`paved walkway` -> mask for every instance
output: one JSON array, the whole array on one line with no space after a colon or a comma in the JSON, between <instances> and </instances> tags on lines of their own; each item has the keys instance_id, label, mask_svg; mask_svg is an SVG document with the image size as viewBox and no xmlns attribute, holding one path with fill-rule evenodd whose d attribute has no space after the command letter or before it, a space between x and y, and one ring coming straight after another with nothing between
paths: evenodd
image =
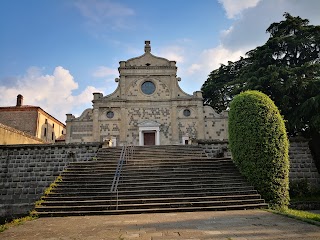
<instances>
[{"instance_id":1,"label":"paved walkway","mask_svg":"<svg viewBox=\"0 0 320 240\"><path fill-rule=\"evenodd\" d=\"M105 240L109 239L122 240L134 240L138 239L147 240L162 240L181 239L185 240L192 239L223 239L227 240L264 239L279 239L302 240L320 239L320 227L261 210L248 210L246 211L208 212L180 213L145 214L137 215L97 216L68 217L62 218L42 218L11 228L0 234L1 240L80 240Z\"/></svg>"}]
</instances>

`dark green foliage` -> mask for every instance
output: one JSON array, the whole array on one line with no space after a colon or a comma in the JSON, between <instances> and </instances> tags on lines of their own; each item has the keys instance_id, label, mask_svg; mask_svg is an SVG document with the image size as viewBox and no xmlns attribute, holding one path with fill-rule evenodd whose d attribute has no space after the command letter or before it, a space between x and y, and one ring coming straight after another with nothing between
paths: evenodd
<instances>
[{"instance_id":1,"label":"dark green foliage","mask_svg":"<svg viewBox=\"0 0 320 240\"><path fill-rule=\"evenodd\" d=\"M267 31L270 35L269 39L265 44L254 49L248 52L246 58L242 58L238 61L234 62L229 62L228 65L222 65L219 69L212 71L207 80L202 87L203 95L206 103L210 105L215 109L219 111L227 109L233 97L243 91L248 90L258 90L268 95L275 103L279 108L286 121L287 130L291 136L301 132L308 136L320 130L320 26L309 25L309 20L298 17L293 17L288 13L284 13L285 20L278 23L271 24Z\"/></svg>"},{"instance_id":2,"label":"dark green foliage","mask_svg":"<svg viewBox=\"0 0 320 240\"><path fill-rule=\"evenodd\" d=\"M288 153L289 145L284 122L278 109L270 98L261 92L255 91L246 91L236 96L231 103L229 115L229 143L233 158L240 171L259 192L265 200L269 202L272 207L277 208L282 208L287 206L289 202L289 180L288 176L289 172L289 160Z\"/></svg>"},{"instance_id":3,"label":"dark green foliage","mask_svg":"<svg viewBox=\"0 0 320 240\"><path fill-rule=\"evenodd\" d=\"M320 140L320 133L315 133L312 135L312 139L309 142L309 147L311 151L314 161L315 159L315 164L317 168L319 175L320 173Z\"/></svg>"},{"instance_id":4,"label":"dark green foliage","mask_svg":"<svg viewBox=\"0 0 320 240\"><path fill-rule=\"evenodd\" d=\"M289 192L291 198L295 198L308 197L312 196L314 192L310 184L307 179L302 179L300 180L290 181L290 185L289 183L290 188Z\"/></svg>"}]
</instances>

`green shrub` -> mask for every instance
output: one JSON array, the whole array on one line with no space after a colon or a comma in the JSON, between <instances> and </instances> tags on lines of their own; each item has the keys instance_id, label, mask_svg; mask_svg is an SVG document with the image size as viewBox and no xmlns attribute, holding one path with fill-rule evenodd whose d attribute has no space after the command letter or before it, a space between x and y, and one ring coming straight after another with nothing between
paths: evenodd
<instances>
[{"instance_id":1,"label":"green shrub","mask_svg":"<svg viewBox=\"0 0 320 240\"><path fill-rule=\"evenodd\" d=\"M236 96L231 103L229 115L229 141L233 159L240 171L247 179L259 192L272 208L286 208L289 203L289 194L288 190L289 186L289 162L288 151L289 145L284 122L278 109L270 98L261 92L255 91L246 91Z\"/></svg>"},{"instance_id":2,"label":"green shrub","mask_svg":"<svg viewBox=\"0 0 320 240\"><path fill-rule=\"evenodd\" d=\"M299 180L291 181L289 184L289 193L291 198L300 197L308 197L312 195L312 189L310 183L306 180L308 179L303 179Z\"/></svg>"}]
</instances>

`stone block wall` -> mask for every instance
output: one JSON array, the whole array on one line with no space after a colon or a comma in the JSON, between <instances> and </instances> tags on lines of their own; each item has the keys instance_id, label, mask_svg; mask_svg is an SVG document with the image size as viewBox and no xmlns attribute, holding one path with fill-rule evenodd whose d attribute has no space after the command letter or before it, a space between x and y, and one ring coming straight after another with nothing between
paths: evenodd
<instances>
[{"instance_id":1,"label":"stone block wall","mask_svg":"<svg viewBox=\"0 0 320 240\"><path fill-rule=\"evenodd\" d=\"M99 143L93 143L91 144L79 144L29 145L16 145L0 146L0 219L11 218L27 214L34 206L34 202L38 200L43 195L44 191L64 169L68 163L76 161L88 161L94 158L99 148Z\"/></svg>"},{"instance_id":2,"label":"stone block wall","mask_svg":"<svg viewBox=\"0 0 320 240\"><path fill-rule=\"evenodd\" d=\"M198 144L200 146L204 149L205 152L208 157L231 157L231 153L228 148L228 141L199 141Z\"/></svg>"},{"instance_id":3,"label":"stone block wall","mask_svg":"<svg viewBox=\"0 0 320 240\"><path fill-rule=\"evenodd\" d=\"M297 138L291 138L290 141L289 157L290 161L290 170L289 175L290 181L299 181L304 179L308 181L313 187L320 187L320 175L316 167L315 162L311 154L308 143L307 139ZM199 141L198 143L204 150L209 157L216 157L218 156L231 157L231 153L228 149L228 141L213 141L209 142L203 141L204 142Z\"/></svg>"},{"instance_id":4,"label":"stone block wall","mask_svg":"<svg viewBox=\"0 0 320 240\"><path fill-rule=\"evenodd\" d=\"M309 148L308 141L300 138L290 139L290 149L289 153L290 161L290 180L295 181L299 181L305 179L313 186L318 186L320 189L320 176Z\"/></svg>"}]
</instances>

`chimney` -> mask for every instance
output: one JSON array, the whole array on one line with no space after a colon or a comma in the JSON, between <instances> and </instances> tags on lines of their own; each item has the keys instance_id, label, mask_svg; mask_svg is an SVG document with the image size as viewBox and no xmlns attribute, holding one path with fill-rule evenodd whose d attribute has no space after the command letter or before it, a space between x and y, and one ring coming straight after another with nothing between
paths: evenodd
<instances>
[{"instance_id":1,"label":"chimney","mask_svg":"<svg viewBox=\"0 0 320 240\"><path fill-rule=\"evenodd\" d=\"M17 97L17 101L16 106L19 107L23 105L23 97L20 93Z\"/></svg>"}]
</instances>

